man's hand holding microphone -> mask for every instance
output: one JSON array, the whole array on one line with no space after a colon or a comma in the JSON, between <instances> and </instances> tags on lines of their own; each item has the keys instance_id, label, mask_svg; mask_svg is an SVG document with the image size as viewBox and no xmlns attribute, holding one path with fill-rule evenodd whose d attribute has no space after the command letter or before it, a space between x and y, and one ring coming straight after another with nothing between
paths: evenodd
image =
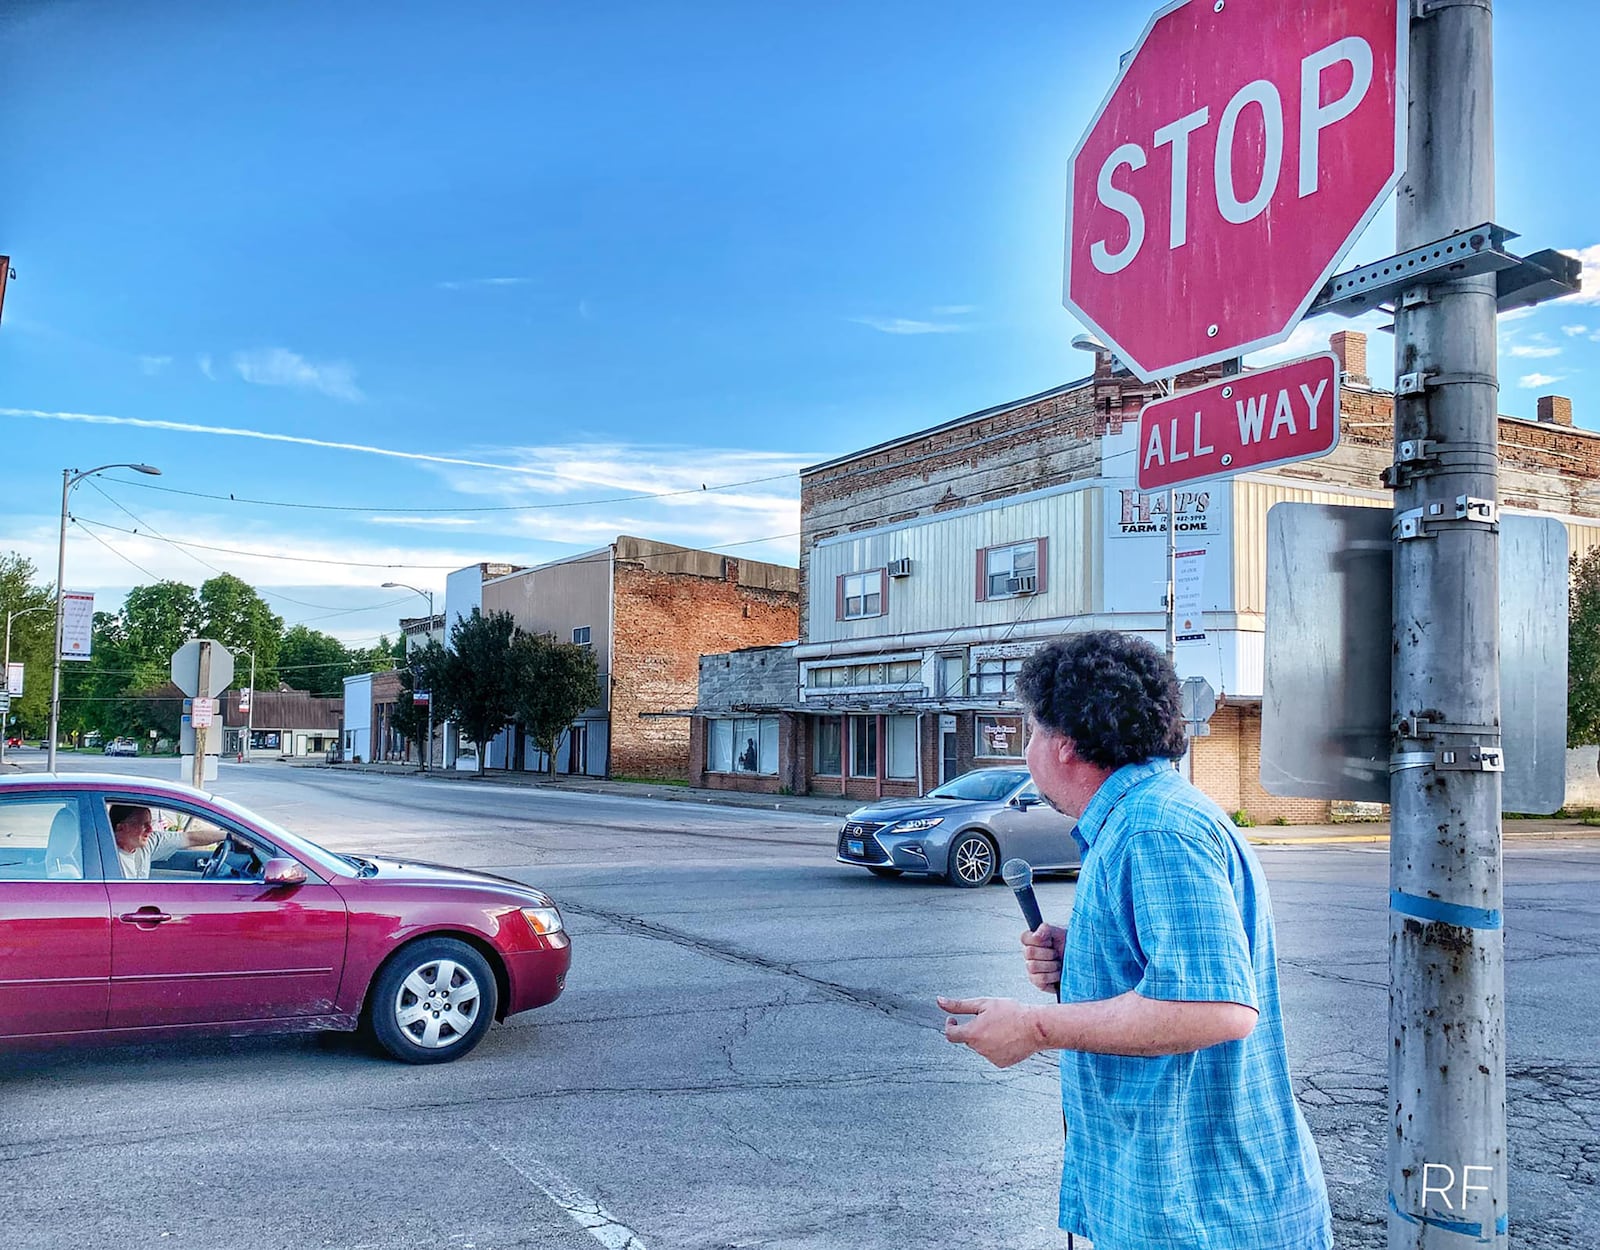
<instances>
[{"instance_id":1,"label":"man's hand holding microphone","mask_svg":"<svg viewBox=\"0 0 1600 1250\"><path fill-rule=\"evenodd\" d=\"M990 998L955 1000L941 997L936 1001L949 1016L944 1027L947 1041L968 1046L997 1066L1008 1067L1046 1047L1038 1010L1010 999ZM1032 868L1026 861L1011 858L1002 865L1002 877L1012 889L1030 929L1021 936L1028 978L1036 987L1059 998L1066 930L1043 922L1032 885ZM963 1023L958 1016L971 1016L972 1020Z\"/></svg>"}]
</instances>

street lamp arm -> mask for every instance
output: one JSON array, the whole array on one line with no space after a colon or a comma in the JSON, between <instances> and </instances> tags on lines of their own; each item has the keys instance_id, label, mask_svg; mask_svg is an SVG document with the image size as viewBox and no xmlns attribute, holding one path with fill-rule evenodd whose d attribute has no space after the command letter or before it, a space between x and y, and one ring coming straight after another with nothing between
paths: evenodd
<instances>
[{"instance_id":1,"label":"street lamp arm","mask_svg":"<svg viewBox=\"0 0 1600 1250\"><path fill-rule=\"evenodd\" d=\"M117 462L105 464L88 470L70 472L66 483L68 487L89 476L112 468L129 468L144 474L156 476L161 475L161 470L152 466L140 463Z\"/></svg>"}]
</instances>

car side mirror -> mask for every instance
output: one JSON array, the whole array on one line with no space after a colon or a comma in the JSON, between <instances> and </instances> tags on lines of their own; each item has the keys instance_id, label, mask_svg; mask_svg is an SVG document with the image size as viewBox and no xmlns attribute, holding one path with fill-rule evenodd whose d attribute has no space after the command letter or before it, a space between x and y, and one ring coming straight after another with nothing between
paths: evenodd
<instances>
[{"instance_id":1,"label":"car side mirror","mask_svg":"<svg viewBox=\"0 0 1600 1250\"><path fill-rule=\"evenodd\" d=\"M263 883L269 887L281 887L303 885L307 880L307 873L303 866L293 859L286 857L275 857L267 860L263 868Z\"/></svg>"}]
</instances>

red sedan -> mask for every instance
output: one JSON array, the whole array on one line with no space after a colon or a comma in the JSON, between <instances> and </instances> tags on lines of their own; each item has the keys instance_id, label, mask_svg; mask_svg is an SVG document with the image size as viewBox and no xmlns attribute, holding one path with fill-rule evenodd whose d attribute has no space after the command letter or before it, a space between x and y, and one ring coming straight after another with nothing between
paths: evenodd
<instances>
[{"instance_id":1,"label":"red sedan","mask_svg":"<svg viewBox=\"0 0 1600 1250\"><path fill-rule=\"evenodd\" d=\"M0 779L0 1046L71 1040L148 1039L186 1034L365 1029L393 1057L413 1064L458 1059L478 1044L494 1020L550 1003L561 994L572 955L560 914L546 894L509 880L443 866L335 854L223 799L180 785L103 774Z\"/></svg>"}]
</instances>

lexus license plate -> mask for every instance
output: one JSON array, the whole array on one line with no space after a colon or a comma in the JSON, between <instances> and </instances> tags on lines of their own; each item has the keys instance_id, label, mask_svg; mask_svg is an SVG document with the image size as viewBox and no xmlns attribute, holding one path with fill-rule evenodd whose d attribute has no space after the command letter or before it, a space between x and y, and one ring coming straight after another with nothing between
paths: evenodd
<instances>
[{"instance_id":1,"label":"lexus license plate","mask_svg":"<svg viewBox=\"0 0 1600 1250\"><path fill-rule=\"evenodd\" d=\"M864 856L864 844L862 840L856 839L847 840L848 853L855 856Z\"/></svg>"}]
</instances>

